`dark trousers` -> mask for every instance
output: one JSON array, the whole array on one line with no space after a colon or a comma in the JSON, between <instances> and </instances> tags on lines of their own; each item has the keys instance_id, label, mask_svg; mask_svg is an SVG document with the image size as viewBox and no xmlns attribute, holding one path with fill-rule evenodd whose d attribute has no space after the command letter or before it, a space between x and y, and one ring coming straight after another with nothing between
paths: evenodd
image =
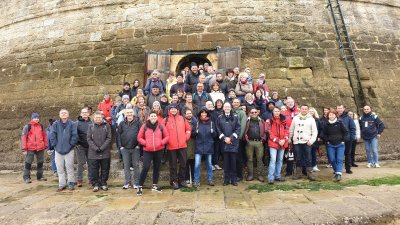
<instances>
[{"instance_id":1,"label":"dark trousers","mask_svg":"<svg viewBox=\"0 0 400 225\"><path fill-rule=\"evenodd\" d=\"M168 150L168 154L170 171L170 182L184 182L186 177L185 175L187 156L186 147L182 149L172 150ZM179 171L177 171L178 164L179 162Z\"/></svg>"},{"instance_id":2,"label":"dark trousers","mask_svg":"<svg viewBox=\"0 0 400 225\"><path fill-rule=\"evenodd\" d=\"M214 143L214 153L212 157L212 165L217 165L219 161L220 157L222 154L222 144L220 140L216 140Z\"/></svg>"},{"instance_id":3,"label":"dark trousers","mask_svg":"<svg viewBox=\"0 0 400 225\"><path fill-rule=\"evenodd\" d=\"M236 158L236 164L237 178L239 179L243 179L243 168L246 162L247 162L245 152L245 148L246 142L241 140L239 141L239 145L238 152Z\"/></svg>"},{"instance_id":4,"label":"dark trousers","mask_svg":"<svg viewBox=\"0 0 400 225\"><path fill-rule=\"evenodd\" d=\"M312 166L311 161L311 146L309 146L306 144L295 144L294 146L296 153L296 164L297 168L304 167L310 167Z\"/></svg>"},{"instance_id":5,"label":"dark trousers","mask_svg":"<svg viewBox=\"0 0 400 225\"><path fill-rule=\"evenodd\" d=\"M344 152L345 158L345 167L346 171L350 171L351 169L352 160L351 157L352 145L352 141L346 141L345 144L345 154Z\"/></svg>"},{"instance_id":6,"label":"dark trousers","mask_svg":"<svg viewBox=\"0 0 400 225\"><path fill-rule=\"evenodd\" d=\"M312 167L318 166L317 165L317 158L319 145L314 144L313 146L312 144L311 151L311 159L312 157L311 161Z\"/></svg>"},{"instance_id":7,"label":"dark trousers","mask_svg":"<svg viewBox=\"0 0 400 225\"><path fill-rule=\"evenodd\" d=\"M89 178L93 186L106 186L109 176L110 165L111 159L109 158L105 158L107 159L88 159Z\"/></svg>"},{"instance_id":8,"label":"dark trousers","mask_svg":"<svg viewBox=\"0 0 400 225\"><path fill-rule=\"evenodd\" d=\"M355 154L357 142L357 140L353 140L352 142L351 140L351 164L354 164L355 162Z\"/></svg>"},{"instance_id":9,"label":"dark trousers","mask_svg":"<svg viewBox=\"0 0 400 225\"><path fill-rule=\"evenodd\" d=\"M35 154L36 155L37 163L37 175L36 173L37 179L39 179L43 177L43 170L44 154L44 150L40 151L27 151L27 153L25 159L24 171L23 178L24 180L29 179L30 179L31 169L32 163L34 159Z\"/></svg>"},{"instance_id":10,"label":"dark trousers","mask_svg":"<svg viewBox=\"0 0 400 225\"><path fill-rule=\"evenodd\" d=\"M161 151L151 152L143 151L143 167L141 173L140 172L139 186L143 186L145 182L146 177L151 165L152 160L153 162L153 184L157 184L158 183L160 170L162 157L163 157L163 150L159 150Z\"/></svg>"},{"instance_id":11,"label":"dark trousers","mask_svg":"<svg viewBox=\"0 0 400 225\"><path fill-rule=\"evenodd\" d=\"M237 170L236 172L237 166L237 153L235 152L224 152L224 180L229 182L236 183L237 181Z\"/></svg>"},{"instance_id":12,"label":"dark trousers","mask_svg":"<svg viewBox=\"0 0 400 225\"><path fill-rule=\"evenodd\" d=\"M186 180L190 180L190 175L193 181L194 178L194 171L195 163L195 159L188 159L186 163Z\"/></svg>"}]
</instances>

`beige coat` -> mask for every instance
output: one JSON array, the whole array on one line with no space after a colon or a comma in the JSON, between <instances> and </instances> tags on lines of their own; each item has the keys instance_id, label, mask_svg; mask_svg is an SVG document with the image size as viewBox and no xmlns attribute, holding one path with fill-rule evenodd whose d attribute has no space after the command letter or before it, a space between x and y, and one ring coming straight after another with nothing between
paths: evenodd
<instances>
[{"instance_id":1,"label":"beige coat","mask_svg":"<svg viewBox=\"0 0 400 225\"><path fill-rule=\"evenodd\" d=\"M308 142L312 144L316 141L318 133L317 127L316 124L315 119L308 115L305 119L301 119L300 114L294 117L290 127L290 134L289 138L291 141L292 139L294 144L304 144Z\"/></svg>"},{"instance_id":2,"label":"beige coat","mask_svg":"<svg viewBox=\"0 0 400 225\"><path fill-rule=\"evenodd\" d=\"M253 91L253 87L251 83L249 82L246 83L248 84L242 84L239 80L236 86L235 91L235 92L237 96L243 96L247 94L248 93L252 93Z\"/></svg>"}]
</instances>

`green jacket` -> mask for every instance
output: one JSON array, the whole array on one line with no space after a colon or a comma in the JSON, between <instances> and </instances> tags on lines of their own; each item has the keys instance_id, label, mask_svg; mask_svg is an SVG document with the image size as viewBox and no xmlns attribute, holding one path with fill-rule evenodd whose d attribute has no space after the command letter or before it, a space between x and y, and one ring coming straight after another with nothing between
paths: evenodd
<instances>
[{"instance_id":1,"label":"green jacket","mask_svg":"<svg viewBox=\"0 0 400 225\"><path fill-rule=\"evenodd\" d=\"M233 108L232 111L234 115L238 116L240 123L241 127L240 136L239 134L239 139L242 139L245 131L247 119L246 113L242 110L242 108L238 107L240 108Z\"/></svg>"}]
</instances>

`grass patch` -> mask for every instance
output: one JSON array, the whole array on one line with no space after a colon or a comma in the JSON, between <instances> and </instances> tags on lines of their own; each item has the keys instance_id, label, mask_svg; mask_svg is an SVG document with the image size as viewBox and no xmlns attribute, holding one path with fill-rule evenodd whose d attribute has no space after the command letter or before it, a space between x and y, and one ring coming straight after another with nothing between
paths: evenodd
<instances>
[{"instance_id":1,"label":"grass patch","mask_svg":"<svg viewBox=\"0 0 400 225\"><path fill-rule=\"evenodd\" d=\"M98 198L102 198L108 196L107 194L97 194L96 197Z\"/></svg>"},{"instance_id":2,"label":"grass patch","mask_svg":"<svg viewBox=\"0 0 400 225\"><path fill-rule=\"evenodd\" d=\"M311 191L328 190L341 190L347 187L350 187L362 185L376 186L385 185L400 185L400 176L391 176L389 177L377 178L364 180L358 179L351 180L344 182L311 182L288 185L283 184L283 185L256 184L248 186L247 190L256 190L260 193L265 192L269 192L277 190L284 191L290 191L302 189Z\"/></svg>"},{"instance_id":3,"label":"grass patch","mask_svg":"<svg viewBox=\"0 0 400 225\"><path fill-rule=\"evenodd\" d=\"M197 188L193 187L184 187L180 188L180 191L183 192L193 192L197 191Z\"/></svg>"}]
</instances>

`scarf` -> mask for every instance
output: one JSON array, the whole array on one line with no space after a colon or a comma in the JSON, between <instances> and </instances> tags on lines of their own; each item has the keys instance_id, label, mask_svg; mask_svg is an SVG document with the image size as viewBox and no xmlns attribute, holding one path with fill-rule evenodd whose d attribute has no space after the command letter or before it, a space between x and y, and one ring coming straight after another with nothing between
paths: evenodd
<instances>
[{"instance_id":1,"label":"scarf","mask_svg":"<svg viewBox=\"0 0 400 225\"><path fill-rule=\"evenodd\" d=\"M299 115L298 113L300 120L306 120L308 116L307 114L303 116L301 113Z\"/></svg>"},{"instance_id":2,"label":"scarf","mask_svg":"<svg viewBox=\"0 0 400 225\"><path fill-rule=\"evenodd\" d=\"M158 123L156 120L155 124L153 124L149 121L151 120L147 120L146 125L147 127L153 130L153 133L157 127Z\"/></svg>"},{"instance_id":3,"label":"scarf","mask_svg":"<svg viewBox=\"0 0 400 225\"><path fill-rule=\"evenodd\" d=\"M332 121L333 120L329 120L327 121L331 124L333 124L337 122L337 118L336 118Z\"/></svg>"}]
</instances>

